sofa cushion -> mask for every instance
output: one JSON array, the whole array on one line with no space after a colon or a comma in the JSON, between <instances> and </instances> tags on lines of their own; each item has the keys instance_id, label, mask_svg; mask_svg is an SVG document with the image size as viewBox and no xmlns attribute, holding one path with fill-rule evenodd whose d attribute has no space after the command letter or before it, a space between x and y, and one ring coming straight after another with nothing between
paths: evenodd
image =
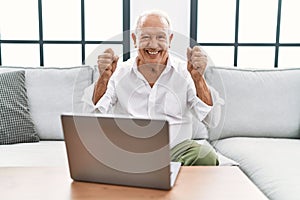
<instances>
[{"instance_id":1,"label":"sofa cushion","mask_svg":"<svg viewBox=\"0 0 300 200\"><path fill-rule=\"evenodd\" d=\"M0 70L11 70L9 71L22 69L25 70L26 85L28 94L29 106L33 120L36 126L40 138L48 140L50 139L59 140L63 139L63 134L60 119L60 115L65 112L82 112L83 103L81 101L84 89L92 83L92 76L93 72L91 67L87 66L83 66L67 68L61 68L41 67L37 68L23 67L5 67L1 66Z\"/></svg>"},{"instance_id":2,"label":"sofa cushion","mask_svg":"<svg viewBox=\"0 0 300 200\"><path fill-rule=\"evenodd\" d=\"M300 68L290 69L251 70L232 68L211 67L207 69L206 76L207 82L219 92L221 97L225 100L225 104L222 109L222 113L221 122L218 127L210 130L209 135L211 140L236 136L273 137L299 138L300 132Z\"/></svg>"},{"instance_id":3,"label":"sofa cushion","mask_svg":"<svg viewBox=\"0 0 300 200\"><path fill-rule=\"evenodd\" d=\"M1 145L0 158L0 167L63 167L68 166L67 161L67 156L66 149L64 141L41 141L37 143L25 143L14 145Z\"/></svg>"},{"instance_id":4,"label":"sofa cushion","mask_svg":"<svg viewBox=\"0 0 300 200\"><path fill-rule=\"evenodd\" d=\"M275 139L269 138L248 138L236 137L234 138L228 138L213 142L216 149L228 157L236 161L240 164L240 167L255 184L272 200L294 200L299 199L300 193L299 187L300 167L300 139L285 139L279 138Z\"/></svg>"},{"instance_id":5,"label":"sofa cushion","mask_svg":"<svg viewBox=\"0 0 300 200\"><path fill-rule=\"evenodd\" d=\"M12 144L26 142L38 142L39 140L35 127L29 112L27 94L25 86L25 71L16 71L14 72L0 73L0 144Z\"/></svg>"}]
</instances>

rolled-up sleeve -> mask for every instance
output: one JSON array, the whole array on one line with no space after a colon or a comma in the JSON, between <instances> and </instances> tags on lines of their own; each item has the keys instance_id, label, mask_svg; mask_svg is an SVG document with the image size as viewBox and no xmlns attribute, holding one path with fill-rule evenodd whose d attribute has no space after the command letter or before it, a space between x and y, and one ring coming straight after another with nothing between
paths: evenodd
<instances>
[{"instance_id":1,"label":"rolled-up sleeve","mask_svg":"<svg viewBox=\"0 0 300 200\"><path fill-rule=\"evenodd\" d=\"M199 120L201 121L207 126L211 128L217 126L220 120L221 116L221 107L224 103L224 100L220 97L218 93L214 88L210 87L209 87L212 99L213 105L211 106L208 105L201 100L196 94L196 90L194 86L194 83L190 81L188 92L188 102L190 106L192 114Z\"/></svg>"},{"instance_id":2,"label":"rolled-up sleeve","mask_svg":"<svg viewBox=\"0 0 300 200\"><path fill-rule=\"evenodd\" d=\"M111 111L111 109L116 102L117 100L114 87L113 80L111 79L108 83L107 89L105 93L98 102L97 102L95 106L92 100L93 98L94 88L96 83L94 83L88 87L84 90L84 94L82 98L83 104L84 102L83 108L83 112L90 113L95 113L95 112L99 113L103 113L103 114L112 112Z\"/></svg>"},{"instance_id":3,"label":"rolled-up sleeve","mask_svg":"<svg viewBox=\"0 0 300 200\"><path fill-rule=\"evenodd\" d=\"M208 127L212 128L216 127L219 123L221 118L221 106L224 105L224 100L220 97L218 92L212 87L209 87L213 103L213 106L211 106L211 110L210 111L206 116L203 121Z\"/></svg>"},{"instance_id":4,"label":"rolled-up sleeve","mask_svg":"<svg viewBox=\"0 0 300 200\"><path fill-rule=\"evenodd\" d=\"M83 106L83 112L87 113L91 113L96 112L97 109L96 108L92 100L93 96L95 83L94 83L88 87L84 90L84 93L82 98Z\"/></svg>"}]
</instances>

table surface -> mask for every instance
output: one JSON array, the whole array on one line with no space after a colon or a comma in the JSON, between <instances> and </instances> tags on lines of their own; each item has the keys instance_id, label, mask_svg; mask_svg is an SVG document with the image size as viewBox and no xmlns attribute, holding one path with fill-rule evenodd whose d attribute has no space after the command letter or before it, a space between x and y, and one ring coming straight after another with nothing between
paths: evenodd
<instances>
[{"instance_id":1,"label":"table surface","mask_svg":"<svg viewBox=\"0 0 300 200\"><path fill-rule=\"evenodd\" d=\"M86 199L90 200L107 199L163 199L191 199L203 200L207 199L211 200L218 199L227 200L225 199L236 200L254 200L267 199L262 193L246 176L238 167L216 167L199 166L195 167L182 167L174 186L172 190L168 191L152 189L140 188L94 183L78 182L71 179L67 168L26 167L4 167L0 168L0 189L1 199L10 200L55 200L69 200L77 200Z\"/></svg>"}]
</instances>

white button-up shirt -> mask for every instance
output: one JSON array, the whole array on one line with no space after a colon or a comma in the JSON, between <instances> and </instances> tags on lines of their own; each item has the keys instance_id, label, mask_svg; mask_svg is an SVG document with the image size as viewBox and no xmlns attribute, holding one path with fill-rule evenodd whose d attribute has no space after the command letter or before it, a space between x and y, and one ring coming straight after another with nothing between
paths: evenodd
<instances>
[{"instance_id":1,"label":"white button-up shirt","mask_svg":"<svg viewBox=\"0 0 300 200\"><path fill-rule=\"evenodd\" d=\"M192 127L193 116L207 126L211 124L216 124L220 114L219 112L212 113L211 111L221 109L214 109L220 102L217 92L210 87L213 101L213 107L206 104L197 96L195 86L190 74L187 70L187 66L185 62L181 62L169 57L166 67L161 74L155 83L152 88L144 77L138 70L136 59L131 59L117 66L116 70L111 77L108 83L107 90L95 106L92 101L94 87L94 83L84 91L83 101L85 102L85 111L91 112L94 111L102 113L124 114L135 117L148 118L163 118L169 121L170 128L170 146L173 147L184 140L193 138L193 131L204 131L207 135L207 129L202 123L198 123L198 127Z\"/></svg>"}]
</instances>

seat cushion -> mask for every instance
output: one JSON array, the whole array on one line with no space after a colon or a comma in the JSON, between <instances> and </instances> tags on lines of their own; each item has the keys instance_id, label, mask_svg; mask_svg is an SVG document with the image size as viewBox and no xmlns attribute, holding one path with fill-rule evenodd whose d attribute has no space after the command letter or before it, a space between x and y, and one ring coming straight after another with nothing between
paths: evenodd
<instances>
[{"instance_id":1,"label":"seat cushion","mask_svg":"<svg viewBox=\"0 0 300 200\"><path fill-rule=\"evenodd\" d=\"M9 145L1 145L0 156L0 167L54 167L67 166L67 157L65 145L65 141L41 141L38 143L24 143Z\"/></svg>"},{"instance_id":2,"label":"seat cushion","mask_svg":"<svg viewBox=\"0 0 300 200\"><path fill-rule=\"evenodd\" d=\"M300 139L287 139L259 138L235 137L220 140L213 143L216 149L228 157L238 162L241 168L254 183L272 200L298 200L300 196L299 184L300 174Z\"/></svg>"}]
</instances>

